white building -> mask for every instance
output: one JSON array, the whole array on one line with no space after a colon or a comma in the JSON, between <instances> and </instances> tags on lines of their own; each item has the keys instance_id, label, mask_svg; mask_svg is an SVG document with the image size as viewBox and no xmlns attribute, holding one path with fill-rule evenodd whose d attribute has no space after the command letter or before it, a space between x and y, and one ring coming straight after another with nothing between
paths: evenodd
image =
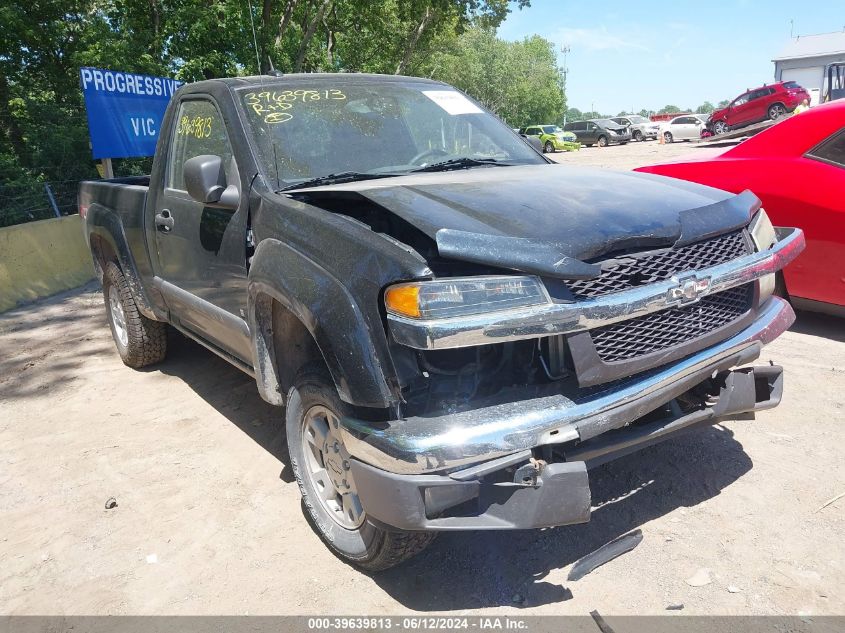
<instances>
[{"instance_id":1,"label":"white building","mask_svg":"<svg viewBox=\"0 0 845 633\"><path fill-rule=\"evenodd\" d=\"M795 81L810 92L813 105L821 100L826 65L835 62L845 62L845 30L839 32L800 36L791 39L780 53L772 60L775 65L775 80L780 81Z\"/></svg>"}]
</instances>

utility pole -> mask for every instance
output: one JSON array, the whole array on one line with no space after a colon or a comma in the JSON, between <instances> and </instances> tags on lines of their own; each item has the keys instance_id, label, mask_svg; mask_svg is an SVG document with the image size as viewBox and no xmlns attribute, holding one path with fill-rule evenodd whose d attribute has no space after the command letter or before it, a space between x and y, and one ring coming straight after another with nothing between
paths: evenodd
<instances>
[{"instance_id":1,"label":"utility pole","mask_svg":"<svg viewBox=\"0 0 845 633\"><path fill-rule=\"evenodd\" d=\"M568 68L566 60L566 56L571 50L570 46L561 43L560 50L563 55L563 65L560 69L563 76L562 95L564 99L564 103L566 103L566 85L568 72ZM565 126L567 122L566 111L564 109L564 114L563 125Z\"/></svg>"}]
</instances>

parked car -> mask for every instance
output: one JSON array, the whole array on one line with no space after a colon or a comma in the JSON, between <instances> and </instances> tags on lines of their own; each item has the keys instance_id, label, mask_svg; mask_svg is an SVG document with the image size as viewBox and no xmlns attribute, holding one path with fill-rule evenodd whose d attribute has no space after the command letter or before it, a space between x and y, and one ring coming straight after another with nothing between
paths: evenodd
<instances>
[{"instance_id":1,"label":"parked car","mask_svg":"<svg viewBox=\"0 0 845 633\"><path fill-rule=\"evenodd\" d=\"M630 129L633 141L643 141L647 139L657 139L660 124L640 115L625 115L627 116L615 117L610 119L620 125L626 126Z\"/></svg>"},{"instance_id":2,"label":"parked car","mask_svg":"<svg viewBox=\"0 0 845 633\"><path fill-rule=\"evenodd\" d=\"M801 308L845 315L845 204L842 199L845 188L845 101L834 102L814 107L799 116L790 117L714 158L640 167L637 171L665 175L736 192L751 189L759 196L766 211L776 224L784 223L802 228L806 236L807 247L797 260L783 271L782 287L796 306Z\"/></svg>"},{"instance_id":3,"label":"parked car","mask_svg":"<svg viewBox=\"0 0 845 633\"><path fill-rule=\"evenodd\" d=\"M516 128L512 128L512 131L517 134L530 146L538 152L543 153L544 149L543 145L537 136L530 136L526 135L524 129Z\"/></svg>"},{"instance_id":4,"label":"parked car","mask_svg":"<svg viewBox=\"0 0 845 633\"><path fill-rule=\"evenodd\" d=\"M522 130L523 134L530 138L536 138L540 143L545 153L552 153L557 150L566 151L578 151L582 145L578 142L577 137L574 133L565 131L556 125L533 125L527 127Z\"/></svg>"},{"instance_id":5,"label":"parked car","mask_svg":"<svg viewBox=\"0 0 845 633\"><path fill-rule=\"evenodd\" d=\"M369 571L385 569L421 551L438 531L539 528L590 521L591 505L588 469L691 427L778 405L782 391L782 368L747 365L795 319L789 304L772 294L768 278L801 251L801 230L773 228L753 193L735 194L660 177L555 164L529 147L481 105L446 84L419 78L355 74L295 74L199 81L181 86L166 108L151 176L81 183L78 201L115 344L124 364L138 369L165 359L168 324L255 378L260 397L283 409L291 465L314 529L339 556Z\"/></svg>"},{"instance_id":6,"label":"parked car","mask_svg":"<svg viewBox=\"0 0 845 633\"><path fill-rule=\"evenodd\" d=\"M601 148L613 143L624 144L631 140L631 132L626 126L622 126L615 122L609 119L597 119L591 120L568 123L564 126L564 130L575 133L581 143L590 147L596 144Z\"/></svg>"},{"instance_id":7,"label":"parked car","mask_svg":"<svg viewBox=\"0 0 845 633\"><path fill-rule=\"evenodd\" d=\"M705 127L700 115L682 115L660 124L660 134L662 134L665 142L670 143L676 141L698 139L701 137L701 130Z\"/></svg>"},{"instance_id":8,"label":"parked car","mask_svg":"<svg viewBox=\"0 0 845 633\"><path fill-rule=\"evenodd\" d=\"M805 99L810 99L809 92L794 81L786 81L763 86L745 92L733 100L727 107L715 111L709 116L708 125L715 134L720 134L768 119L777 120L793 110Z\"/></svg>"}]
</instances>

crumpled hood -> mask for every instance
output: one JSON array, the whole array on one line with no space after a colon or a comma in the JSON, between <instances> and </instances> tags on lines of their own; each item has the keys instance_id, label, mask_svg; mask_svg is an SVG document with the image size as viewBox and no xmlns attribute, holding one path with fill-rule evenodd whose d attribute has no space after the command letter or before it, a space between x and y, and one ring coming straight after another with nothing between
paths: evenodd
<instances>
[{"instance_id":1,"label":"crumpled hood","mask_svg":"<svg viewBox=\"0 0 845 633\"><path fill-rule=\"evenodd\" d=\"M687 243L746 225L760 202L748 192L739 196L701 185L655 175L560 165L535 165L529 166L480 168L421 174L321 187L319 191L353 191L402 218L436 241L441 256L542 274L580 277L597 275L595 267L584 268L583 262L625 249L641 249Z\"/></svg>"}]
</instances>

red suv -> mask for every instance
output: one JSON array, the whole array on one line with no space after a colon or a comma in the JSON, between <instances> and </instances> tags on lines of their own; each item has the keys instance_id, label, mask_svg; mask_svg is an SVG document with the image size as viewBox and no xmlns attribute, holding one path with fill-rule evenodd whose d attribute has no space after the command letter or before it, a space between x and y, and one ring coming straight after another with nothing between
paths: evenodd
<instances>
[{"instance_id":1,"label":"red suv","mask_svg":"<svg viewBox=\"0 0 845 633\"><path fill-rule=\"evenodd\" d=\"M764 86L745 92L732 101L727 107L714 111L708 120L708 128L712 130L714 134L719 134L754 123L768 119L777 120L793 110L805 99L809 100L810 96L806 90L794 81L786 81Z\"/></svg>"}]
</instances>

